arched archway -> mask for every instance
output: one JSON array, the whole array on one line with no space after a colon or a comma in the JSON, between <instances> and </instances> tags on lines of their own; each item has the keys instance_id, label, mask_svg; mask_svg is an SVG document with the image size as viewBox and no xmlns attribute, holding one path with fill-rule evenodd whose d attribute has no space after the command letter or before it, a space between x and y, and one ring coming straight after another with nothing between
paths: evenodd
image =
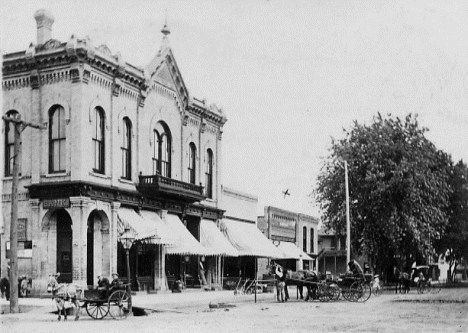
<instances>
[{"instance_id":1,"label":"arched archway","mask_svg":"<svg viewBox=\"0 0 468 333\"><path fill-rule=\"evenodd\" d=\"M67 211L63 209L59 209L53 213L52 217L56 222L56 268L57 272L60 272L60 282L65 283L71 283L73 278L72 273L73 269L72 238L73 240L72 220Z\"/></svg>"},{"instance_id":2,"label":"arched archway","mask_svg":"<svg viewBox=\"0 0 468 333\"><path fill-rule=\"evenodd\" d=\"M109 222L107 215L103 211L97 210L93 210L90 214L87 221L87 285L93 285L96 281L96 274L102 274L106 276L110 276L110 245Z\"/></svg>"}]
</instances>

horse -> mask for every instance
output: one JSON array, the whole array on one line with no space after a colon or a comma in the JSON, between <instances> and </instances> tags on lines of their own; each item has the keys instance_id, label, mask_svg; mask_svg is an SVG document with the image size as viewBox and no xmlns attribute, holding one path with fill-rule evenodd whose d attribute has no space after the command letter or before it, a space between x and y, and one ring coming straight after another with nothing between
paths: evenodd
<instances>
[{"instance_id":1,"label":"horse","mask_svg":"<svg viewBox=\"0 0 468 333\"><path fill-rule=\"evenodd\" d=\"M403 288L403 293L409 293L410 290L411 276L410 274L406 272L401 272L395 265L394 268L394 279L396 280L395 291L396 295L398 292L402 293L402 286Z\"/></svg>"},{"instance_id":2,"label":"horse","mask_svg":"<svg viewBox=\"0 0 468 333\"><path fill-rule=\"evenodd\" d=\"M305 301L309 301L309 298L315 299L317 296L317 292L319 279L315 272L306 270L302 270L296 271L286 270L286 278L284 290L285 294L285 300L286 302L289 298L288 285L296 285L299 291L300 295L300 299L304 299L303 294L303 288L305 284L308 292ZM279 277L276 273L276 266L279 266L284 273L285 269L280 265L272 262L270 266L270 274L274 274L279 281Z\"/></svg>"},{"instance_id":3,"label":"horse","mask_svg":"<svg viewBox=\"0 0 468 333\"><path fill-rule=\"evenodd\" d=\"M61 314L63 311L64 320L67 321L67 313L65 307L65 302L68 301L72 303L75 307L75 322L79 319L80 312L80 308L79 299L82 298L83 292L83 288L75 284L59 284L54 287L53 292L53 301L58 311L58 316L57 320L60 321L61 319Z\"/></svg>"}]
</instances>

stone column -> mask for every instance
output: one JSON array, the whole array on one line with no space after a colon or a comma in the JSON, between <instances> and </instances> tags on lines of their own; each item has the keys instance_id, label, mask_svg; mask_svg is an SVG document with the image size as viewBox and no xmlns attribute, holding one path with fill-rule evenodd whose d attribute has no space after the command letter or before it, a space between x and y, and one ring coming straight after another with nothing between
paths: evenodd
<instances>
[{"instance_id":1,"label":"stone column","mask_svg":"<svg viewBox=\"0 0 468 333\"><path fill-rule=\"evenodd\" d=\"M111 212L110 221L109 236L110 247L109 245L110 251L110 272L117 272L117 252L118 232L117 228L118 222L118 211L120 207L120 202L111 202Z\"/></svg>"},{"instance_id":2,"label":"stone column","mask_svg":"<svg viewBox=\"0 0 468 333\"><path fill-rule=\"evenodd\" d=\"M83 286L87 286L87 219L89 214L88 207L89 198L79 196L81 197L70 197L71 208L69 209L72 220L73 239L72 240L72 254L73 260L72 279L73 282Z\"/></svg>"},{"instance_id":3,"label":"stone column","mask_svg":"<svg viewBox=\"0 0 468 333\"><path fill-rule=\"evenodd\" d=\"M42 246L41 245L41 232L40 209L40 199L29 199L30 207L30 218L32 230L32 273L32 289L31 291L33 295L37 295L41 293L41 289L46 290L43 287L46 275L42 272L41 267L41 259L44 255Z\"/></svg>"}]
</instances>

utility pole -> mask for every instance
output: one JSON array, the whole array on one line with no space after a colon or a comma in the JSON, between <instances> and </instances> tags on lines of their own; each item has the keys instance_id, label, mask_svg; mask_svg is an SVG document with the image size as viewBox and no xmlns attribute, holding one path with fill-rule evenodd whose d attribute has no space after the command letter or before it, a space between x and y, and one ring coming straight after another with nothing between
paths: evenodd
<instances>
[{"instance_id":1,"label":"utility pole","mask_svg":"<svg viewBox=\"0 0 468 333\"><path fill-rule=\"evenodd\" d=\"M351 250L351 243L350 245L351 239L350 217L349 200L349 195L348 174L348 167L346 159L344 162L345 170L345 181L346 201L346 212L347 232L347 241L346 239L347 247L347 264L350 262L351 258L351 253L350 248Z\"/></svg>"},{"instance_id":2,"label":"utility pole","mask_svg":"<svg viewBox=\"0 0 468 333\"><path fill-rule=\"evenodd\" d=\"M10 313L19 313L18 296L18 258L17 253L18 249L17 238L18 202L19 161L21 157L21 133L28 127L32 127L40 129L44 129L42 126L24 121L22 121L20 115L18 113L12 117L3 116L2 119L8 123L12 123L14 126L14 148L12 177L11 210L10 233L10 277L9 275L10 283Z\"/></svg>"}]
</instances>

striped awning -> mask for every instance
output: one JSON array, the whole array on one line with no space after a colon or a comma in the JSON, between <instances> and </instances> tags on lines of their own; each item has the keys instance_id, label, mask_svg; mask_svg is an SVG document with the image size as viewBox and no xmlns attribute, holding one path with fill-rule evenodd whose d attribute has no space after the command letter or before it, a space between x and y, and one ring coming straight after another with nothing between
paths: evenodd
<instances>
[{"instance_id":1,"label":"striped awning","mask_svg":"<svg viewBox=\"0 0 468 333\"><path fill-rule=\"evenodd\" d=\"M226 238L217 227L215 222L202 219L200 222L200 243L214 255L229 256L239 256L238 252Z\"/></svg>"},{"instance_id":2,"label":"striped awning","mask_svg":"<svg viewBox=\"0 0 468 333\"><path fill-rule=\"evenodd\" d=\"M156 212L144 210L141 210L140 213L145 220L150 221L154 225L156 229L156 233L158 237L158 244L168 245L172 245L176 244L177 237L174 233L159 216Z\"/></svg>"},{"instance_id":3,"label":"striped awning","mask_svg":"<svg viewBox=\"0 0 468 333\"><path fill-rule=\"evenodd\" d=\"M177 237L174 245L166 248L166 254L191 255L199 255L212 256L213 254L207 249L201 245L198 241L190 232L185 226L182 222L177 215L167 214L165 220L166 224Z\"/></svg>"},{"instance_id":4,"label":"striped awning","mask_svg":"<svg viewBox=\"0 0 468 333\"><path fill-rule=\"evenodd\" d=\"M135 240L144 240L151 243L157 244L160 242L160 238L157 234L155 223L153 223L149 220L145 219L134 210L130 208L120 207L118 211L118 225L117 223L118 234L121 235L127 227L135 238Z\"/></svg>"},{"instance_id":5,"label":"striped awning","mask_svg":"<svg viewBox=\"0 0 468 333\"><path fill-rule=\"evenodd\" d=\"M300 260L298 259L307 260L314 260L313 258L308 255L296 246L294 243L290 242L280 242L278 246L278 249L282 251L284 254L284 258L289 259L293 259Z\"/></svg>"},{"instance_id":6,"label":"striped awning","mask_svg":"<svg viewBox=\"0 0 468 333\"><path fill-rule=\"evenodd\" d=\"M221 226L221 230L226 237L238 252L240 256L251 256L275 258L284 258L284 254L275 246L271 242L257 227L256 224L236 221L227 219L223 219Z\"/></svg>"}]
</instances>

